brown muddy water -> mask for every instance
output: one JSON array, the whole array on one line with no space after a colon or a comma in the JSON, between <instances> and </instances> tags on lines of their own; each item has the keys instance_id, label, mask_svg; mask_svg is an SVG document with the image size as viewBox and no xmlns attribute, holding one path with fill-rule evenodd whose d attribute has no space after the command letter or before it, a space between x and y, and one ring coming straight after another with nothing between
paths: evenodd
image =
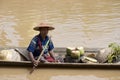
<instances>
[{"instance_id":1,"label":"brown muddy water","mask_svg":"<svg viewBox=\"0 0 120 80\"><path fill-rule=\"evenodd\" d=\"M120 80L120 70L109 70L99 69L101 70L97 69L57 69L55 68L56 69L51 68L53 69L43 68L35 69L35 71L31 74L29 74L29 73L31 69L32 68L0 68L0 80Z\"/></svg>"},{"instance_id":2,"label":"brown muddy water","mask_svg":"<svg viewBox=\"0 0 120 80\"><path fill-rule=\"evenodd\" d=\"M107 47L109 43L114 42L120 43L120 0L33 0L0 0L0 46L12 46L23 47L27 47L29 43L33 36L39 33L35 31L34 32L33 27L42 22L46 22L51 24L56 28L54 31L50 32L50 35L52 35L52 39L54 43L55 47L63 47L74 46L95 47ZM28 74L29 70L26 68L5 68L1 67L0 70L0 80L120 80L120 70L103 70L75 69L38 69L31 75Z\"/></svg>"}]
</instances>

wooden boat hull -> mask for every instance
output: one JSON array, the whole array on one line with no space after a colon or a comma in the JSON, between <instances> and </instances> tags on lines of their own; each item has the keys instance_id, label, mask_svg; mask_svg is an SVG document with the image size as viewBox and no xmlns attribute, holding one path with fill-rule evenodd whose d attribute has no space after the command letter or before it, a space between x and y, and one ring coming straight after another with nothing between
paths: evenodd
<instances>
[{"instance_id":1,"label":"wooden boat hull","mask_svg":"<svg viewBox=\"0 0 120 80\"><path fill-rule=\"evenodd\" d=\"M120 64L119 64L111 63L113 64L109 63L98 63L100 64L96 63L97 64L89 63L40 63L38 67L39 68L85 68L100 69L120 69ZM31 62L29 61L19 61L21 62L15 61L0 61L0 67L4 67L2 66L6 67L4 66L9 67L32 67L33 66Z\"/></svg>"},{"instance_id":2,"label":"wooden boat hull","mask_svg":"<svg viewBox=\"0 0 120 80\"><path fill-rule=\"evenodd\" d=\"M65 69L70 68L85 68L100 69L120 69L120 64L114 63L40 63L38 66L38 68L67 68ZM7 67L31 67L34 65L30 62L32 61L6 61L0 60L0 67L6 66ZM60 54L61 55L65 54L65 50L67 49L64 48L56 48L55 51L56 52ZM85 51L88 52L97 52L100 50L97 48L93 48L95 49L91 48L93 49L86 48ZM18 48L21 49L27 49L25 48ZM3 49L2 47L1 49Z\"/></svg>"}]
</instances>

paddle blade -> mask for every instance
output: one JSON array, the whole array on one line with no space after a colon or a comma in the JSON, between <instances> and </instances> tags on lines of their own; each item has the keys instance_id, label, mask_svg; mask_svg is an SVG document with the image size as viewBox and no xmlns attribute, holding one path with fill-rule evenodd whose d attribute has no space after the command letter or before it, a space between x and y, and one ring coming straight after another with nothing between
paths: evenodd
<instances>
[{"instance_id":1,"label":"paddle blade","mask_svg":"<svg viewBox=\"0 0 120 80\"><path fill-rule=\"evenodd\" d=\"M36 67L34 65L32 69L30 72L30 74L32 74Z\"/></svg>"}]
</instances>

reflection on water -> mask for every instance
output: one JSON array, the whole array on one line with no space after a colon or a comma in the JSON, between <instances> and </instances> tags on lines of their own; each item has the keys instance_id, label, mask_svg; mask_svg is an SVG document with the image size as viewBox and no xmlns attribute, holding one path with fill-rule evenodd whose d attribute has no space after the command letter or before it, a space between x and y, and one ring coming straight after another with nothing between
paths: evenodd
<instances>
[{"instance_id":1,"label":"reflection on water","mask_svg":"<svg viewBox=\"0 0 120 80\"><path fill-rule=\"evenodd\" d=\"M93 75L86 76L78 75L74 75L76 76L72 75L72 76L68 75L64 76L66 75L60 75L58 76L53 76L49 79L47 80L120 80L120 77L111 77L107 78L97 77ZM27 75L0 75L0 80L30 80L32 79L28 79ZM44 80L43 77L41 80L43 79ZM39 79L40 79L40 78L39 77Z\"/></svg>"},{"instance_id":2,"label":"reflection on water","mask_svg":"<svg viewBox=\"0 0 120 80\"><path fill-rule=\"evenodd\" d=\"M30 80L28 79L27 79L26 75L0 75L0 80Z\"/></svg>"},{"instance_id":3,"label":"reflection on water","mask_svg":"<svg viewBox=\"0 0 120 80\"><path fill-rule=\"evenodd\" d=\"M110 80L107 78L101 78L94 76L90 75L92 76L64 76L60 75L62 76L54 76L49 80Z\"/></svg>"},{"instance_id":4,"label":"reflection on water","mask_svg":"<svg viewBox=\"0 0 120 80\"><path fill-rule=\"evenodd\" d=\"M88 76L83 76L79 75L75 76L71 76L67 75L68 76L60 75L59 76L55 76L51 77L51 79L49 80L120 80L120 77L113 77L105 78L97 77L92 75Z\"/></svg>"},{"instance_id":5,"label":"reflection on water","mask_svg":"<svg viewBox=\"0 0 120 80\"><path fill-rule=\"evenodd\" d=\"M109 70L99 69L101 70L97 69L69 69L63 68L65 69L49 68L36 68L32 74L30 74L30 69L31 71L32 67L30 68L31 67L27 68L29 67L21 68L17 68L13 67L15 68L9 67L10 68L6 67L0 67L0 80L8 80L6 79L13 80L21 80L19 79L24 80L61 80L59 79L64 80L74 80L72 79L76 80L80 79L85 80L120 80L120 70Z\"/></svg>"}]
</instances>

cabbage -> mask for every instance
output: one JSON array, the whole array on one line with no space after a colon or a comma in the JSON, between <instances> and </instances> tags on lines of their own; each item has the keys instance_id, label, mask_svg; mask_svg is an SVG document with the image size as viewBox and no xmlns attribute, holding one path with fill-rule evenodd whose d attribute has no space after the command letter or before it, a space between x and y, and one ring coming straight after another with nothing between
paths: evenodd
<instances>
[{"instance_id":1,"label":"cabbage","mask_svg":"<svg viewBox=\"0 0 120 80\"><path fill-rule=\"evenodd\" d=\"M72 59L73 58L77 58L77 60L80 56L80 54L79 50L73 50L71 54Z\"/></svg>"},{"instance_id":2,"label":"cabbage","mask_svg":"<svg viewBox=\"0 0 120 80\"><path fill-rule=\"evenodd\" d=\"M79 51L82 56L84 53L84 48L82 47L77 47L77 48Z\"/></svg>"},{"instance_id":3,"label":"cabbage","mask_svg":"<svg viewBox=\"0 0 120 80\"><path fill-rule=\"evenodd\" d=\"M84 48L82 47L76 47L78 48L72 47L67 47L66 50L67 56L71 56L73 58L78 58L82 55L84 54Z\"/></svg>"},{"instance_id":4,"label":"cabbage","mask_svg":"<svg viewBox=\"0 0 120 80\"><path fill-rule=\"evenodd\" d=\"M67 55L70 56L73 50L75 50L75 48L71 47L67 47L66 50Z\"/></svg>"}]
</instances>

